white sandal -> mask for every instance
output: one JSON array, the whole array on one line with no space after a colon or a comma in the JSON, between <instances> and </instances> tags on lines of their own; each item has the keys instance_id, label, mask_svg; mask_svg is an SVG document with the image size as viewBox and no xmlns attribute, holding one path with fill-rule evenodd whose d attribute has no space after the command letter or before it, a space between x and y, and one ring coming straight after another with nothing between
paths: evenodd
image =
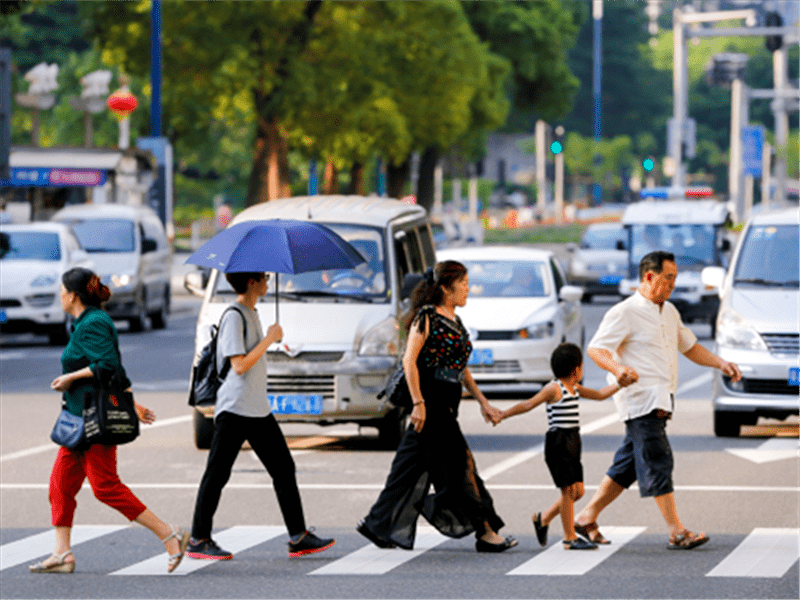
<instances>
[{"instance_id":1,"label":"white sandal","mask_svg":"<svg viewBox=\"0 0 800 600\"><path fill-rule=\"evenodd\" d=\"M189 542L190 536L189 532L181 528L173 528L172 534L161 540L164 544L172 539L176 539L179 544L179 552L175 554L169 555L168 564L168 573L172 573L178 566L182 560Z\"/></svg>"},{"instance_id":2,"label":"white sandal","mask_svg":"<svg viewBox=\"0 0 800 600\"><path fill-rule=\"evenodd\" d=\"M35 573L72 573L75 569L75 560L71 550L68 550L61 554L53 553L50 558L54 558L58 561L49 565L44 564L47 559L44 560L29 566L30 572ZM65 561L66 557L71 555L73 556L73 561L67 562Z\"/></svg>"}]
</instances>

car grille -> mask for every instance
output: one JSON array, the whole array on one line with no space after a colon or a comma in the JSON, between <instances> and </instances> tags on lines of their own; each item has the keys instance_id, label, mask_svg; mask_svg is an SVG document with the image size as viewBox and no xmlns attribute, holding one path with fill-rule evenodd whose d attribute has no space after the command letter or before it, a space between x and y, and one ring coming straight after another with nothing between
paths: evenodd
<instances>
[{"instance_id":1,"label":"car grille","mask_svg":"<svg viewBox=\"0 0 800 600\"><path fill-rule=\"evenodd\" d=\"M788 380L768 379L759 379L743 378L738 384L732 384L730 378L723 376L723 381L726 387L738 393L761 394L786 395L793 395L797 396L800 391L800 387L796 385L789 385Z\"/></svg>"},{"instance_id":2,"label":"car grille","mask_svg":"<svg viewBox=\"0 0 800 600\"><path fill-rule=\"evenodd\" d=\"M37 308L45 308L52 305L55 300L55 294L39 294L25 297L25 301L31 306Z\"/></svg>"},{"instance_id":3,"label":"car grille","mask_svg":"<svg viewBox=\"0 0 800 600\"><path fill-rule=\"evenodd\" d=\"M308 362L340 362L345 354L342 352L302 352L294 357L288 355L283 352L278 352L272 351L267 353L268 361L275 363Z\"/></svg>"},{"instance_id":4,"label":"car grille","mask_svg":"<svg viewBox=\"0 0 800 600\"><path fill-rule=\"evenodd\" d=\"M769 350L773 354L780 354L797 355L800 350L800 336L797 334L763 334L762 336Z\"/></svg>"},{"instance_id":5,"label":"car grille","mask_svg":"<svg viewBox=\"0 0 800 600\"><path fill-rule=\"evenodd\" d=\"M268 374L268 393L276 395L285 394L323 395L323 399L332 399L336 398L335 381L334 375L278 375Z\"/></svg>"},{"instance_id":6,"label":"car grille","mask_svg":"<svg viewBox=\"0 0 800 600\"><path fill-rule=\"evenodd\" d=\"M497 361L490 365L469 365L470 372L474 375L478 374L487 375L516 374L521 372L520 363L516 360L507 360L503 361Z\"/></svg>"},{"instance_id":7,"label":"car grille","mask_svg":"<svg viewBox=\"0 0 800 600\"><path fill-rule=\"evenodd\" d=\"M498 341L513 340L516 334L516 331L478 331L477 336L477 340L492 341Z\"/></svg>"},{"instance_id":8,"label":"car grille","mask_svg":"<svg viewBox=\"0 0 800 600\"><path fill-rule=\"evenodd\" d=\"M0 308L20 307L22 305L20 301L15 299L0 299Z\"/></svg>"}]
</instances>

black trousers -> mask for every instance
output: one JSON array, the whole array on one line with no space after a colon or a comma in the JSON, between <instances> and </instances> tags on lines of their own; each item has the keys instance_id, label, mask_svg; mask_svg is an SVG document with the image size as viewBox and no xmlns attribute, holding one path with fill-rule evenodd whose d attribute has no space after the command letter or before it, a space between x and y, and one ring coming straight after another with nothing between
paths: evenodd
<instances>
[{"instance_id":1,"label":"black trousers","mask_svg":"<svg viewBox=\"0 0 800 600\"><path fill-rule=\"evenodd\" d=\"M243 443L247 440L271 477L283 518L290 536L305 532L306 528L295 472L294 462L283 435L273 414L262 418L244 417L226 411L216 416L215 422L216 426L204 474L198 490L192 527L192 536L196 539L210 538L213 520L223 489L230 477L232 468Z\"/></svg>"}]
</instances>

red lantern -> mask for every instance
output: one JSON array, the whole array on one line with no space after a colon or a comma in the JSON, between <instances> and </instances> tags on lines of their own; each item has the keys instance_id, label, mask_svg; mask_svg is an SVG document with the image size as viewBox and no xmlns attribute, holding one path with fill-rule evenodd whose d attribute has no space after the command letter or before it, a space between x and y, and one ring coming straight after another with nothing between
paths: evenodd
<instances>
[{"instance_id":1,"label":"red lantern","mask_svg":"<svg viewBox=\"0 0 800 600\"><path fill-rule=\"evenodd\" d=\"M135 96L125 86L111 94L107 100L107 105L120 121L129 116L138 106L138 102Z\"/></svg>"}]
</instances>

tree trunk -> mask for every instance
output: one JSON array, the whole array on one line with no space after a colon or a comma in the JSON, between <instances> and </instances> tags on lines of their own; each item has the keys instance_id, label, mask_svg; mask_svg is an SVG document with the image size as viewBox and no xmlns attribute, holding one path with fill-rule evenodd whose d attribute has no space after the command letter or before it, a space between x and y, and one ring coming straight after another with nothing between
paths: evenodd
<instances>
[{"instance_id":1,"label":"tree trunk","mask_svg":"<svg viewBox=\"0 0 800 600\"><path fill-rule=\"evenodd\" d=\"M253 163L248 185L248 194L246 200L246 206L251 206L255 204L279 198L291 197L288 158L288 142L281 132L275 117L268 119L259 116L259 125L257 131L254 149Z\"/></svg>"},{"instance_id":2,"label":"tree trunk","mask_svg":"<svg viewBox=\"0 0 800 600\"><path fill-rule=\"evenodd\" d=\"M268 126L267 121L263 117L259 116L253 155L253 162L248 182L248 190L246 200L246 206L252 206L258 203L264 202L269 199L268 188L268 163L269 145Z\"/></svg>"},{"instance_id":3,"label":"tree trunk","mask_svg":"<svg viewBox=\"0 0 800 600\"><path fill-rule=\"evenodd\" d=\"M364 169L364 165L360 163L354 163L351 168L350 173L351 178L349 192L354 195L365 195Z\"/></svg>"},{"instance_id":4,"label":"tree trunk","mask_svg":"<svg viewBox=\"0 0 800 600\"><path fill-rule=\"evenodd\" d=\"M410 173L410 158L407 158L403 163L397 166L390 162L387 164L387 193L389 198L398 199L402 198L405 184L409 177Z\"/></svg>"},{"instance_id":5,"label":"tree trunk","mask_svg":"<svg viewBox=\"0 0 800 600\"><path fill-rule=\"evenodd\" d=\"M324 174L324 181L323 188L324 194L330 195L339 193L338 176L338 172L331 161L327 161L325 165Z\"/></svg>"},{"instance_id":6,"label":"tree trunk","mask_svg":"<svg viewBox=\"0 0 800 600\"><path fill-rule=\"evenodd\" d=\"M439 158L439 149L434 146L430 146L425 149L420 159L419 174L416 193L417 197L417 204L423 207L430 212L433 206L434 200L434 174Z\"/></svg>"}]
</instances>

